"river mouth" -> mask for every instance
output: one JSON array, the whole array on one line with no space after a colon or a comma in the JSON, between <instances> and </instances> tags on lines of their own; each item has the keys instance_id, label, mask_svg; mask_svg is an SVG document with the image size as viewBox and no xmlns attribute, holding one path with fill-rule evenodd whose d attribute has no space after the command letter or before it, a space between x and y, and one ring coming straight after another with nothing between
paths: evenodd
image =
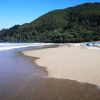
<instances>
[{"instance_id":1,"label":"river mouth","mask_svg":"<svg viewBox=\"0 0 100 100\"><path fill-rule=\"evenodd\" d=\"M22 56L19 52L23 51L24 50L30 50L34 48L29 48L19 49L4 51L0 52L0 100L81 100L100 100L100 90L96 85L85 83L80 83L76 81L71 80L67 80L50 78L44 78L47 74L46 70L44 69L39 68L35 63L32 63L32 58L26 56ZM35 48L34 49L38 49L39 48Z\"/></svg>"}]
</instances>

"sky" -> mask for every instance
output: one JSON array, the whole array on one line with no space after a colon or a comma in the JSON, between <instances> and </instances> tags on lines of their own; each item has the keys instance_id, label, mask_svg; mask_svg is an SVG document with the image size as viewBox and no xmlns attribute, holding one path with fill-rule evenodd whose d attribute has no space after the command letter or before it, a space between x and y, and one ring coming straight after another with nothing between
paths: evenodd
<instances>
[{"instance_id":1,"label":"sky","mask_svg":"<svg viewBox=\"0 0 100 100\"><path fill-rule=\"evenodd\" d=\"M26 23L28 23L32 21L42 15L48 12L53 10L66 8L80 4L88 2L100 2L100 0L0 0L0 29L7 28L9 28L15 25L20 24L20 25Z\"/></svg>"}]
</instances>

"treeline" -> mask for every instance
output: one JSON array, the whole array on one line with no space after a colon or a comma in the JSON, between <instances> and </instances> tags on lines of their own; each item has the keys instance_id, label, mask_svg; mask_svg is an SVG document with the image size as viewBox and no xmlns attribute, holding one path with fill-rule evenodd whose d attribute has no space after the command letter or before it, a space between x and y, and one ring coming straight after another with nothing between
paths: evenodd
<instances>
[{"instance_id":1,"label":"treeline","mask_svg":"<svg viewBox=\"0 0 100 100\"><path fill-rule=\"evenodd\" d=\"M72 42L77 42L92 41L96 41L100 40L100 3L88 3L84 4L69 8L61 10L56 10L48 13L40 17L34 21L30 23L28 23L21 25L16 25L9 29L4 29L0 31L0 42L53 42L57 43Z\"/></svg>"}]
</instances>

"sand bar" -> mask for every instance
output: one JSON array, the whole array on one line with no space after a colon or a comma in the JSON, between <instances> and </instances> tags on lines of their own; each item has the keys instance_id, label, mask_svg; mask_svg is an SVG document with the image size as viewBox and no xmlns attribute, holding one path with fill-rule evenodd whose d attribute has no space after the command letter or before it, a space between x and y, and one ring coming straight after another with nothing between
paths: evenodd
<instances>
[{"instance_id":1,"label":"sand bar","mask_svg":"<svg viewBox=\"0 0 100 100\"><path fill-rule=\"evenodd\" d=\"M24 53L24 55L32 57L37 57L41 59L37 59L36 62L39 66L43 66L47 68L48 73L48 77L64 79L67 79L76 80L80 82L86 82L98 85L100 85L100 50L95 50L83 48L78 46L78 47L58 46L60 47L53 48L49 48L36 50L26 51L22 52Z\"/></svg>"}]
</instances>

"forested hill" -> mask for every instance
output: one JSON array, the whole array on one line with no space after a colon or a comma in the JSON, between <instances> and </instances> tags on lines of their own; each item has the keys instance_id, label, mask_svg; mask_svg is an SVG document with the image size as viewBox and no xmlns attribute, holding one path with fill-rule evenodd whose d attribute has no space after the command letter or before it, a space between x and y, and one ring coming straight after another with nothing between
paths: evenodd
<instances>
[{"instance_id":1,"label":"forested hill","mask_svg":"<svg viewBox=\"0 0 100 100\"><path fill-rule=\"evenodd\" d=\"M86 3L77 6L64 9L52 11L40 17L34 21L30 22L32 23L28 23L21 25L16 25L12 27L9 29L4 29L0 31L0 42L58 42L56 43L63 42L76 42L91 41L95 41L100 40L100 3Z\"/></svg>"}]
</instances>

